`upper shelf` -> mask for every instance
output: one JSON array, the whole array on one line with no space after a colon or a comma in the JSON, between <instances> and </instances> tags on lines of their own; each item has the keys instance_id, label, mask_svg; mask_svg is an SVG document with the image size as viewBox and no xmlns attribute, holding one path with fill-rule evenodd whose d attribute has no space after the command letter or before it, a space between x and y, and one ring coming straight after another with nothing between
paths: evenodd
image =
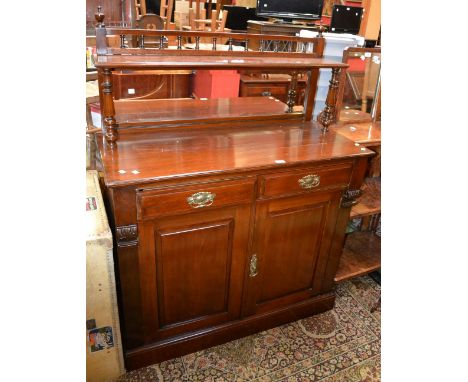
<instances>
[{"instance_id":1,"label":"upper shelf","mask_svg":"<svg viewBox=\"0 0 468 382\"><path fill-rule=\"evenodd\" d=\"M136 69L237 69L292 70L307 70L313 68L342 68L347 67L347 64L316 58L290 57L292 58L282 56L276 57L269 56L265 57L259 56L229 56L223 51L218 52L226 55L196 55L192 52L187 50L180 51L176 54L172 54L171 50L166 50L164 55L153 55L149 54L145 56L139 55L98 55L95 61L96 68ZM190 55L184 55L183 52L193 53Z\"/></svg>"}]
</instances>

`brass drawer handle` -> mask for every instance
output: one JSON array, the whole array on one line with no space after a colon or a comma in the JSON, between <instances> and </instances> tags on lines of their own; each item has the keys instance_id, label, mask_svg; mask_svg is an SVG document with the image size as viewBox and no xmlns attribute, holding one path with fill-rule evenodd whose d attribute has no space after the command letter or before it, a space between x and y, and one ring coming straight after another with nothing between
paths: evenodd
<instances>
[{"instance_id":1,"label":"brass drawer handle","mask_svg":"<svg viewBox=\"0 0 468 382\"><path fill-rule=\"evenodd\" d=\"M190 206L194 208L199 208L206 207L212 205L216 196L216 194L215 193L207 192L199 192L192 195L187 198L187 201Z\"/></svg>"},{"instance_id":2,"label":"brass drawer handle","mask_svg":"<svg viewBox=\"0 0 468 382\"><path fill-rule=\"evenodd\" d=\"M301 188L306 189L310 189L319 186L320 182L320 175L310 174L305 176L298 180L298 182Z\"/></svg>"},{"instance_id":3,"label":"brass drawer handle","mask_svg":"<svg viewBox=\"0 0 468 382\"><path fill-rule=\"evenodd\" d=\"M272 95L271 91L264 91L262 92L262 96L265 96L263 97L267 96L271 96Z\"/></svg>"},{"instance_id":4,"label":"brass drawer handle","mask_svg":"<svg viewBox=\"0 0 468 382\"><path fill-rule=\"evenodd\" d=\"M254 277L258 275L257 262L258 264L257 256L256 254L252 255L250 262L249 273L250 278L251 277Z\"/></svg>"}]
</instances>

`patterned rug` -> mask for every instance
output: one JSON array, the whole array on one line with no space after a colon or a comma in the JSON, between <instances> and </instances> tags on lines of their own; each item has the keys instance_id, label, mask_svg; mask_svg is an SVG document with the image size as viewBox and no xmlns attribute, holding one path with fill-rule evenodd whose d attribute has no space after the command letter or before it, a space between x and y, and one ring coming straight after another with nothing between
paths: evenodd
<instances>
[{"instance_id":1,"label":"patterned rug","mask_svg":"<svg viewBox=\"0 0 468 382\"><path fill-rule=\"evenodd\" d=\"M359 381L372 382L380 381L380 308L370 314L370 309L375 305L380 295L380 286L369 277L365 276L342 283L337 287L337 296L335 308L331 311L285 325L228 343L130 372L120 378L118 382L149 381L207 381L214 382L231 381L235 382L250 381L288 381L355 382Z\"/></svg>"}]
</instances>

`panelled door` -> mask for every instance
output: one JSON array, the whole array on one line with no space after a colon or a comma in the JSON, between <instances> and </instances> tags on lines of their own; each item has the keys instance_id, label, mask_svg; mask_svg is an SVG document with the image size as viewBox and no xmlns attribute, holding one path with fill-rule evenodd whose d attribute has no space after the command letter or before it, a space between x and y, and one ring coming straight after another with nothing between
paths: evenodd
<instances>
[{"instance_id":1,"label":"panelled door","mask_svg":"<svg viewBox=\"0 0 468 382\"><path fill-rule=\"evenodd\" d=\"M248 252L253 190L253 181L218 186L198 186L191 189L165 191L161 193L143 193L138 200L139 210L138 222L140 283L145 338L147 342L158 340L184 333L210 327L240 318L244 275ZM202 199L211 195L214 200ZM192 198L193 205L186 201Z\"/></svg>"},{"instance_id":2,"label":"panelled door","mask_svg":"<svg viewBox=\"0 0 468 382\"><path fill-rule=\"evenodd\" d=\"M334 232L342 191L329 192L321 192L277 199L257 201L254 241L252 252L249 261L249 273L246 278L247 282L247 290L244 307L244 314L247 315L266 312L302 301L319 294L322 280Z\"/></svg>"}]
</instances>

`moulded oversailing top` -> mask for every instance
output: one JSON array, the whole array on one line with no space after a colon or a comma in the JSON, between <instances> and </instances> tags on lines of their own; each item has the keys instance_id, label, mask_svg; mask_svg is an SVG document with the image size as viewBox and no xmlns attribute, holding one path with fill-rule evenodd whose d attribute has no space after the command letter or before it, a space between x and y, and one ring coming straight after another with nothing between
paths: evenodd
<instances>
[{"instance_id":1,"label":"moulded oversailing top","mask_svg":"<svg viewBox=\"0 0 468 382\"><path fill-rule=\"evenodd\" d=\"M375 155L372 151L360 146L356 146L354 142L332 131L324 134L317 122L288 121L270 122L261 123L257 122L209 129L198 128L141 133L123 134L116 143L116 148L110 148L102 139L98 139L104 170L104 180L108 187L126 186L130 184L142 183L191 176L226 174L272 168L279 168L314 162L326 162L330 160Z\"/></svg>"},{"instance_id":2,"label":"moulded oversailing top","mask_svg":"<svg viewBox=\"0 0 468 382\"><path fill-rule=\"evenodd\" d=\"M312 68L344 68L349 66L346 64L317 58L289 57L277 57L269 56L265 57L245 56L240 57L216 55L190 56L174 54L165 54L163 55L98 55L95 59L95 66L99 68L127 68L132 69L141 68L154 69L152 68L165 69L191 69L195 68L216 69L224 69L247 68L286 70L291 69L306 70Z\"/></svg>"}]
</instances>

